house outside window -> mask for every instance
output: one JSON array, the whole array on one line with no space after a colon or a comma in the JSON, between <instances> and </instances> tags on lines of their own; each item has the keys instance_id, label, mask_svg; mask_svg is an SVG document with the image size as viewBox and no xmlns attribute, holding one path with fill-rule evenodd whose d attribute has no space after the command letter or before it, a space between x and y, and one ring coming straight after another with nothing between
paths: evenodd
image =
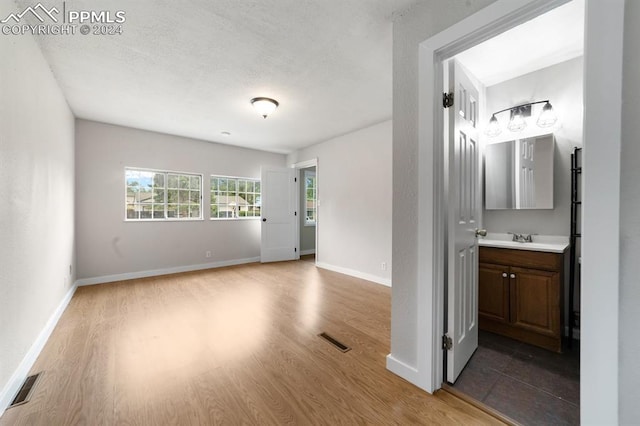
<instances>
[{"instance_id":1,"label":"house outside window","mask_svg":"<svg viewBox=\"0 0 640 426\"><path fill-rule=\"evenodd\" d=\"M261 214L261 185L260 180L256 179L221 176L211 176L210 197L211 204L210 211L212 220L223 219L240 219L259 218Z\"/></svg>"},{"instance_id":2,"label":"house outside window","mask_svg":"<svg viewBox=\"0 0 640 426\"><path fill-rule=\"evenodd\" d=\"M158 170L125 168L125 220L129 221L152 220L202 220L202 175Z\"/></svg>"},{"instance_id":3,"label":"house outside window","mask_svg":"<svg viewBox=\"0 0 640 426\"><path fill-rule=\"evenodd\" d=\"M305 226L316 226L317 206L317 198L316 175L315 171L305 170L304 173L305 195L306 196L305 209Z\"/></svg>"}]
</instances>

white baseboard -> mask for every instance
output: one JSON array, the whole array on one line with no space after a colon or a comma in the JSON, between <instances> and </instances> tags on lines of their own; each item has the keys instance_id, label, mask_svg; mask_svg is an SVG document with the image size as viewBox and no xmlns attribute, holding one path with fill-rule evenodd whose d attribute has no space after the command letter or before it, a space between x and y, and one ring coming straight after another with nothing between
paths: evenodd
<instances>
[{"instance_id":1,"label":"white baseboard","mask_svg":"<svg viewBox=\"0 0 640 426\"><path fill-rule=\"evenodd\" d=\"M369 281L389 287L391 287L391 279L384 278L352 269L337 266L321 262L316 262L316 266L320 268L329 270Z\"/></svg>"},{"instance_id":2,"label":"white baseboard","mask_svg":"<svg viewBox=\"0 0 640 426\"><path fill-rule=\"evenodd\" d=\"M17 368L12 375L0 394L0 417L15 397L40 353L72 298L77 288L75 283L66 294L43 328Z\"/></svg>"},{"instance_id":3,"label":"white baseboard","mask_svg":"<svg viewBox=\"0 0 640 426\"><path fill-rule=\"evenodd\" d=\"M258 262L260 261L260 257L252 257L254 258L236 259L202 264L165 268L160 269L110 275L81 279L75 282L79 286L83 286L99 284L141 278L164 275L208 269Z\"/></svg>"},{"instance_id":4,"label":"white baseboard","mask_svg":"<svg viewBox=\"0 0 640 426\"><path fill-rule=\"evenodd\" d=\"M307 250L301 250L300 253L301 256L305 255L314 254L315 254L316 250L314 249L309 249Z\"/></svg>"},{"instance_id":5,"label":"white baseboard","mask_svg":"<svg viewBox=\"0 0 640 426\"><path fill-rule=\"evenodd\" d=\"M418 383L419 381L418 373L417 369L395 358L392 354L388 354L386 358L386 369L412 383Z\"/></svg>"}]
</instances>

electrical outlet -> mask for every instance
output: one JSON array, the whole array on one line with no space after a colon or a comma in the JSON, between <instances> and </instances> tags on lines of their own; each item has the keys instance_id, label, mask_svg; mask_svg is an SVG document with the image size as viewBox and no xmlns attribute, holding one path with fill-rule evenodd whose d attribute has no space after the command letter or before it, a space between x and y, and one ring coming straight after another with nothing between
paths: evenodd
<instances>
[{"instance_id":1,"label":"electrical outlet","mask_svg":"<svg viewBox=\"0 0 640 426\"><path fill-rule=\"evenodd\" d=\"M381 269L382 271L386 271L387 270L387 266L386 262L382 262L381 265Z\"/></svg>"},{"instance_id":2,"label":"electrical outlet","mask_svg":"<svg viewBox=\"0 0 640 426\"><path fill-rule=\"evenodd\" d=\"M207 258L211 258L212 256L212 252L210 251L206 251L205 253L205 257Z\"/></svg>"}]
</instances>

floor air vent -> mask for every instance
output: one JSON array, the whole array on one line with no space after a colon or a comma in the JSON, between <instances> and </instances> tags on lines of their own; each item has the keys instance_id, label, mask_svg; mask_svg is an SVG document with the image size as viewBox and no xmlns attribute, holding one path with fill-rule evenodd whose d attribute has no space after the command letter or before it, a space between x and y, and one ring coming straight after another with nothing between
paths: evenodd
<instances>
[{"instance_id":1,"label":"floor air vent","mask_svg":"<svg viewBox=\"0 0 640 426\"><path fill-rule=\"evenodd\" d=\"M10 408L24 404L28 402L42 373L38 373L27 377L11 404L8 408Z\"/></svg>"},{"instance_id":2,"label":"floor air vent","mask_svg":"<svg viewBox=\"0 0 640 426\"><path fill-rule=\"evenodd\" d=\"M352 349L339 341L327 334L327 333L324 332L319 334L319 336L326 340L333 345L339 350L344 353Z\"/></svg>"}]
</instances>

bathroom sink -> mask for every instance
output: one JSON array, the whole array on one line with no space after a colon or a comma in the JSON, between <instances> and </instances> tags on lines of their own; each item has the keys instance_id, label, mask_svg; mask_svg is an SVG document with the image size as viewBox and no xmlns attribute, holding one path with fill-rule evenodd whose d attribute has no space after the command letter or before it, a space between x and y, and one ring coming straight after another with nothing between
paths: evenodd
<instances>
[{"instance_id":1,"label":"bathroom sink","mask_svg":"<svg viewBox=\"0 0 640 426\"><path fill-rule=\"evenodd\" d=\"M512 235L499 233L488 233L486 237L479 238L478 242L479 246L503 248L558 253L564 252L569 245L569 237L563 236L533 235L533 242L520 242L512 241Z\"/></svg>"}]
</instances>

